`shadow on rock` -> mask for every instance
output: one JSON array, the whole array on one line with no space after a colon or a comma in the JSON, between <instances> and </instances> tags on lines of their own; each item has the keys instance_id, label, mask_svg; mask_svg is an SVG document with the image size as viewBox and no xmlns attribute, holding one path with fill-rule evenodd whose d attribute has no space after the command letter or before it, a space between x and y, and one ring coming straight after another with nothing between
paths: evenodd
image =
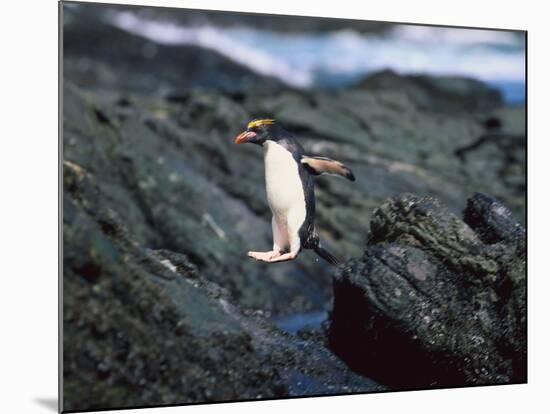
<instances>
[{"instance_id":1,"label":"shadow on rock","mask_svg":"<svg viewBox=\"0 0 550 414\"><path fill-rule=\"evenodd\" d=\"M371 234L362 259L348 261L334 279L334 307L331 317L329 346L355 370L396 388L413 388L526 382L526 314L525 233L523 227L514 220L509 210L491 197L481 194L476 194L470 198L462 220L452 214L435 199L405 195L390 200L375 211L371 224Z\"/></svg>"},{"instance_id":2,"label":"shadow on rock","mask_svg":"<svg viewBox=\"0 0 550 414\"><path fill-rule=\"evenodd\" d=\"M107 202L93 175L75 163L64 161L64 236L63 289L71 294L63 297L63 410L99 409L214 401L245 400L374 391L384 389L380 385L349 370L347 366L322 345L279 331L259 313L235 305L228 290L202 277L197 267L183 254L163 249L152 250L142 247Z\"/></svg>"}]
</instances>

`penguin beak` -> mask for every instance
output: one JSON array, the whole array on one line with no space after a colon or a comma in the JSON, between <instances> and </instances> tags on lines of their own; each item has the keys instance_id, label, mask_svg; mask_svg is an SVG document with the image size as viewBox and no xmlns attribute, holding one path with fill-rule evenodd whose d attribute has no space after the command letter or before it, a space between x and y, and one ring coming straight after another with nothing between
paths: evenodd
<instances>
[{"instance_id":1,"label":"penguin beak","mask_svg":"<svg viewBox=\"0 0 550 414\"><path fill-rule=\"evenodd\" d=\"M257 135L255 132L249 131L244 131L236 137L235 141L235 144L240 144L248 142L252 139Z\"/></svg>"}]
</instances>

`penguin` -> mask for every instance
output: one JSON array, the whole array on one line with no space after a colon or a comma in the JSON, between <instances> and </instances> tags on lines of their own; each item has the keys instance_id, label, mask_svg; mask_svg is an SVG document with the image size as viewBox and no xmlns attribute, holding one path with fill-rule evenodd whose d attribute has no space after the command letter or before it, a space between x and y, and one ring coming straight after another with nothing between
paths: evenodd
<instances>
[{"instance_id":1,"label":"penguin","mask_svg":"<svg viewBox=\"0 0 550 414\"><path fill-rule=\"evenodd\" d=\"M252 143L263 147L265 170L265 180L267 199L272 215L273 247L271 251L263 252L249 251L248 256L257 260L272 263L294 260L303 249L311 249L322 258L333 265L339 264L339 259L322 247L315 225L315 208L314 177L324 174L337 175L355 181L352 171L342 163L329 158L306 155L305 150L293 135L272 119L257 119L248 123L247 129L235 138L235 144Z\"/></svg>"}]
</instances>

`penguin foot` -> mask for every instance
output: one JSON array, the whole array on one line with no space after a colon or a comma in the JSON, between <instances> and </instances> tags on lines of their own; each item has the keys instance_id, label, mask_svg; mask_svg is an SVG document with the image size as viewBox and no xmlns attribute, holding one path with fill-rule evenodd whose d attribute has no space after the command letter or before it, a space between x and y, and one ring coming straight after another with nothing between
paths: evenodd
<instances>
[{"instance_id":1,"label":"penguin foot","mask_svg":"<svg viewBox=\"0 0 550 414\"><path fill-rule=\"evenodd\" d=\"M249 250L248 255L248 256L253 258L259 261L271 262L274 259L282 255L279 251L258 252L250 251Z\"/></svg>"},{"instance_id":2,"label":"penguin foot","mask_svg":"<svg viewBox=\"0 0 550 414\"><path fill-rule=\"evenodd\" d=\"M298 253L299 252L288 252L290 253L286 253L273 258L269 260L270 263L279 262L289 261L293 260L297 257Z\"/></svg>"}]
</instances>

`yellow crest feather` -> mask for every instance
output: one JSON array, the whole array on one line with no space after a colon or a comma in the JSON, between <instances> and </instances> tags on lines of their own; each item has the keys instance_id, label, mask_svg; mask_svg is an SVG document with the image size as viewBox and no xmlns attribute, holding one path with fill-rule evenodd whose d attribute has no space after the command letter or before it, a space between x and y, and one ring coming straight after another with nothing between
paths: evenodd
<instances>
[{"instance_id":1,"label":"yellow crest feather","mask_svg":"<svg viewBox=\"0 0 550 414\"><path fill-rule=\"evenodd\" d=\"M257 119L259 120L254 120L248 123L250 124L247 125L247 129L252 129L250 128L258 127L264 125L270 125L275 123L275 120L273 119Z\"/></svg>"}]
</instances>

